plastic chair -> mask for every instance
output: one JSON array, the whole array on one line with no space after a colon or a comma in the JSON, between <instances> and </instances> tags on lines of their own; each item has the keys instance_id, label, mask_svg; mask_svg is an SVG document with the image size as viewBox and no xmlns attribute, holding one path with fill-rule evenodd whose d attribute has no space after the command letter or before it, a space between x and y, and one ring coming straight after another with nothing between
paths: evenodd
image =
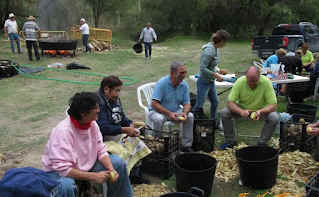
<instances>
[{"instance_id":1,"label":"plastic chair","mask_svg":"<svg viewBox=\"0 0 319 197\"><path fill-rule=\"evenodd\" d=\"M152 96L154 88L156 83L155 82L151 82L146 84L145 84L138 87L137 90L138 103L140 107L144 109L145 115L146 125L147 125L151 128L153 128L153 124L152 121L150 121L148 117L149 109L149 105L152 101ZM164 127L167 126L170 132L175 123L171 121L167 121L164 123ZM145 105L143 102L143 100L142 95L143 93L146 103ZM184 125L180 123L179 126L179 127L182 132L182 125Z\"/></svg>"}]
</instances>

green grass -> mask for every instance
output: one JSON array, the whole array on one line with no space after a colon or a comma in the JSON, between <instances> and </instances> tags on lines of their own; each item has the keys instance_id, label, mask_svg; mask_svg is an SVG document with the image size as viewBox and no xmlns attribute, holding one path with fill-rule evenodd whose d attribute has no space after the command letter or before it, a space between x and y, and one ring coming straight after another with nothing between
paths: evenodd
<instances>
[{"instance_id":1,"label":"green grass","mask_svg":"<svg viewBox=\"0 0 319 197\"><path fill-rule=\"evenodd\" d=\"M122 87L121 98L125 111L130 119L144 121L144 112L137 104L136 90L139 85L155 81L169 73L169 66L172 61L182 61L186 62L189 75L199 73L199 62L201 46L209 41L209 37L176 36L154 44L152 64L145 63L143 54L135 54L131 48L134 42L115 35L113 42L115 46L111 52L86 54L78 52L76 58L49 57L45 56L39 61L30 62L27 57L27 52L23 44L23 55L12 54L8 43L4 37L0 37L0 59L10 59L22 65L40 66L46 68L48 64L58 62L66 64L76 61L93 69L88 71L108 75L128 76L137 80L136 84ZM0 80L0 152L14 152L36 148L44 148L50 130L61 120L65 117L65 111L69 98L75 93L81 91L96 91L98 86L64 83L53 81L33 79L19 75L14 77ZM223 49L220 60L221 67L228 69L232 72L245 71L257 57L251 53L250 43L246 41L232 41ZM254 191L238 186L238 179L226 184L215 180L212 196L217 197L236 196L242 192L252 192L252 194L261 194L261 191ZM98 82L102 79L102 77L82 75L64 72L46 70L34 75L44 77L68 80ZM239 120L240 128L246 132L259 134L263 122L259 121L253 123ZM226 106L228 92L219 96L219 110ZM285 111L286 101L283 97L279 103L278 111ZM195 83L187 78L192 92L196 92ZM174 188L174 179L170 179L167 184ZM205 103L205 111L208 112L209 104ZM241 138L242 140L252 143L249 139ZM223 141L223 137L219 137L219 144Z\"/></svg>"}]
</instances>

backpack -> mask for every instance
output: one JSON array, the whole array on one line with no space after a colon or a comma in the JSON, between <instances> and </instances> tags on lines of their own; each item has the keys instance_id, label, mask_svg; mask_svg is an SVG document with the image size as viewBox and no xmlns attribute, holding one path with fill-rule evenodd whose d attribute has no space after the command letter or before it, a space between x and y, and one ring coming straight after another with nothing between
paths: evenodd
<instances>
[{"instance_id":1,"label":"backpack","mask_svg":"<svg viewBox=\"0 0 319 197\"><path fill-rule=\"evenodd\" d=\"M16 75L19 73L17 69L15 68L20 66L18 66L18 65L10 60L0 60L0 79L4 78L8 78Z\"/></svg>"}]
</instances>

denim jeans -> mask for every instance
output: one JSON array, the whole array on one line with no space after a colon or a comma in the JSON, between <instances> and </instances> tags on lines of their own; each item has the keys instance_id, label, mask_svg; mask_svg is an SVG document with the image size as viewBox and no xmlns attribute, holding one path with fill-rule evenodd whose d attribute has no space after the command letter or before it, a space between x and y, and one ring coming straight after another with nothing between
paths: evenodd
<instances>
[{"instance_id":1,"label":"denim jeans","mask_svg":"<svg viewBox=\"0 0 319 197\"><path fill-rule=\"evenodd\" d=\"M206 98L208 95L208 98L211 104L210 113L210 119L216 120L216 114L219 100L218 102L218 99L217 92L215 84L215 81L209 82L205 81L200 78L197 81L197 92L196 103L192 110L194 113L198 108L202 108L204 104Z\"/></svg>"},{"instance_id":2,"label":"denim jeans","mask_svg":"<svg viewBox=\"0 0 319 197\"><path fill-rule=\"evenodd\" d=\"M86 48L86 52L91 51L91 50L88 46L88 41L89 35L87 34L83 34L82 37L83 46Z\"/></svg>"},{"instance_id":3,"label":"denim jeans","mask_svg":"<svg viewBox=\"0 0 319 197\"><path fill-rule=\"evenodd\" d=\"M28 53L29 60L33 61L31 60L33 60L32 55L32 47L34 50L36 59L39 60L40 60L40 56L39 54L37 41L34 41L26 40L26 45Z\"/></svg>"},{"instance_id":4,"label":"denim jeans","mask_svg":"<svg viewBox=\"0 0 319 197\"><path fill-rule=\"evenodd\" d=\"M146 59L147 57L151 57L152 51L152 42L144 42L145 54Z\"/></svg>"},{"instance_id":5,"label":"denim jeans","mask_svg":"<svg viewBox=\"0 0 319 197\"><path fill-rule=\"evenodd\" d=\"M10 40L10 44L12 52L15 53L15 50L14 41L16 41L18 53L21 53L20 42L19 37L17 33L9 33L8 35Z\"/></svg>"},{"instance_id":6,"label":"denim jeans","mask_svg":"<svg viewBox=\"0 0 319 197\"><path fill-rule=\"evenodd\" d=\"M112 162L114 168L118 173L119 174L119 178L115 183L111 183L107 182L108 187L107 192L107 197L133 197L133 192L129 179L125 162L119 157L115 155L109 155L109 156ZM52 191L52 196L50 197L75 197L75 193L77 189L74 178L66 177L59 176L58 172L50 172L51 177L57 180L60 184ZM92 172L96 172L103 171L106 169L104 167L98 160L90 171Z\"/></svg>"}]
</instances>

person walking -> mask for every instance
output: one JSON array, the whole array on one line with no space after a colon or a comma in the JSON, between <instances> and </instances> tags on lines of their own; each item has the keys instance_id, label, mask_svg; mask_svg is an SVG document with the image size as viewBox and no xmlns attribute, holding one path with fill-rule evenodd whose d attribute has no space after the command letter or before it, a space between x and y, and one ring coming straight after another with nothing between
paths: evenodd
<instances>
[{"instance_id":1,"label":"person walking","mask_svg":"<svg viewBox=\"0 0 319 197\"><path fill-rule=\"evenodd\" d=\"M143 38L143 40L145 51L145 58L151 60L152 50L152 46L153 40L157 41L157 36L154 30L151 26L151 24L149 21L146 25L146 27L141 31L139 41L141 42Z\"/></svg>"},{"instance_id":2,"label":"person walking","mask_svg":"<svg viewBox=\"0 0 319 197\"><path fill-rule=\"evenodd\" d=\"M83 45L85 48L85 52L91 52L91 48L88 46L88 42L89 34L90 34L89 27L84 18L81 18L80 21L80 30L82 35L82 39Z\"/></svg>"},{"instance_id":3,"label":"person walking","mask_svg":"<svg viewBox=\"0 0 319 197\"><path fill-rule=\"evenodd\" d=\"M30 15L27 19L27 22L25 22L22 29L24 33L26 41L26 45L28 53L29 60L31 61L33 60L32 55L32 47L34 50L35 56L37 60L40 60L40 56L39 54L37 40L38 34L40 30L39 26L35 22L35 17L31 16Z\"/></svg>"},{"instance_id":4,"label":"person walking","mask_svg":"<svg viewBox=\"0 0 319 197\"><path fill-rule=\"evenodd\" d=\"M4 30L6 35L7 33L10 40L10 44L12 52L15 53L15 50L14 41L16 42L17 46L18 53L21 54L22 52L21 53L20 41L18 33L18 27L17 23L15 19L15 15L12 13L9 14L9 19L5 21Z\"/></svg>"},{"instance_id":5,"label":"person walking","mask_svg":"<svg viewBox=\"0 0 319 197\"><path fill-rule=\"evenodd\" d=\"M211 36L211 41L203 46L200 61L200 76L197 81L197 92L196 103L192 110L194 113L195 118L200 119L204 119L204 113L202 108L206 98L208 96L209 100L211 104L210 113L210 119L216 120L216 114L218 103L218 98L215 84L215 80L219 81L223 81L223 74L227 74L225 70L217 70L218 60L218 55L217 50L224 47L226 43L230 36L228 32L224 30L219 30Z\"/></svg>"}]
</instances>

